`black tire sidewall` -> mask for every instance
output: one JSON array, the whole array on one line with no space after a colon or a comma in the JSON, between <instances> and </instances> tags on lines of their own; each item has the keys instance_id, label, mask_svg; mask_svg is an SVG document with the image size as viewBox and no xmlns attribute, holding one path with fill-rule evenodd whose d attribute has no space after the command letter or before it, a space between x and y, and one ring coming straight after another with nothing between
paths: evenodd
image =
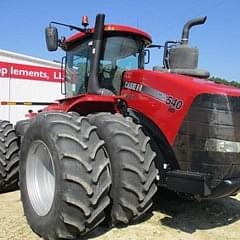
<instances>
[{"instance_id":1,"label":"black tire sidewall","mask_svg":"<svg viewBox=\"0 0 240 240\"><path fill-rule=\"evenodd\" d=\"M37 117L34 122L30 125L24 137L21 151L20 156L20 180L21 198L23 203L24 211L28 221L31 219L31 225L32 229L36 232L46 233L47 236L51 235L55 235L53 230L51 233L51 229L55 230L54 226L58 223L59 216L58 215L61 211L61 203L60 198L62 177L61 176L61 164L55 142L53 140L53 136L49 138L49 134L51 134L51 127L49 123L44 119L44 115ZM37 140L43 141L47 146L52 156L53 161L55 170L55 190L53 203L51 208L47 215L43 216L39 216L33 208L29 197L26 180L26 171L27 161L26 161L31 144ZM53 228L50 227L53 226Z\"/></svg>"}]
</instances>

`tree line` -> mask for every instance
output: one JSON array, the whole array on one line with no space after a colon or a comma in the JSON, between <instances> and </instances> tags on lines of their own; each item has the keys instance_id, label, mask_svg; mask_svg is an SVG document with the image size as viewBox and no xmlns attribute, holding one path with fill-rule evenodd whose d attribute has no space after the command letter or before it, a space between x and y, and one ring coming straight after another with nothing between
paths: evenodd
<instances>
[{"instance_id":1,"label":"tree line","mask_svg":"<svg viewBox=\"0 0 240 240\"><path fill-rule=\"evenodd\" d=\"M229 85L240 88L240 83L236 81L230 81L223 78L212 76L207 80L213 81L217 83L228 85Z\"/></svg>"}]
</instances>

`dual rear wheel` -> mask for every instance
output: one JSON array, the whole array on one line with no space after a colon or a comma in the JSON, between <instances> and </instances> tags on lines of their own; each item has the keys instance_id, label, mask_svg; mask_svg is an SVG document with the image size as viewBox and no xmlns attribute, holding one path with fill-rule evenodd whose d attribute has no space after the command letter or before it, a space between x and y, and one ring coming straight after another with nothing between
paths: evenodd
<instances>
[{"instance_id":1,"label":"dual rear wheel","mask_svg":"<svg viewBox=\"0 0 240 240\"><path fill-rule=\"evenodd\" d=\"M33 231L45 239L78 239L92 230L106 219L113 225L120 223L128 223L142 217L152 204L152 197L157 189L155 182L157 171L154 164L155 153L150 149L149 138L145 136L139 125L134 124L130 118L125 118L119 114L102 113L83 117L75 113L50 112L48 113L40 113L30 125L26 132L22 142L20 158L20 182L21 196L26 217Z\"/></svg>"},{"instance_id":2,"label":"dual rear wheel","mask_svg":"<svg viewBox=\"0 0 240 240\"><path fill-rule=\"evenodd\" d=\"M156 154L151 150L150 143L150 138L144 135L140 125L136 125L131 118L125 118L120 114L101 113L89 116L90 122L97 127L97 132L100 138L104 139L106 148L109 155L110 161L112 180L112 186L110 191L110 195L112 202L112 206L110 212L110 220L113 225L121 223L124 224L137 220L144 216L144 213L152 206L152 198L157 190L157 187L155 183L157 172L154 161Z\"/></svg>"}]
</instances>

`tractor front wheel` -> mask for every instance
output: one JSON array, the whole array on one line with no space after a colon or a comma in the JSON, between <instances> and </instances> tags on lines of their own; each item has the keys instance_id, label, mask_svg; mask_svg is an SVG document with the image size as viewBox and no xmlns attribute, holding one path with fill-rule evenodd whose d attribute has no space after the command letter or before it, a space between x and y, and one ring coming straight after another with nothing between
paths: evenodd
<instances>
[{"instance_id":1,"label":"tractor front wheel","mask_svg":"<svg viewBox=\"0 0 240 240\"><path fill-rule=\"evenodd\" d=\"M93 229L104 220L105 216L104 210L109 205L110 201L108 194L111 182L109 166L109 159L103 146L104 142L98 138L96 131L96 127L92 126L85 117L80 117L78 114L58 112L50 112L48 113L40 113L28 128L23 138L20 159L20 183L21 197L25 215L29 224L35 233L48 240L67 239L78 239Z\"/></svg>"}]
</instances>

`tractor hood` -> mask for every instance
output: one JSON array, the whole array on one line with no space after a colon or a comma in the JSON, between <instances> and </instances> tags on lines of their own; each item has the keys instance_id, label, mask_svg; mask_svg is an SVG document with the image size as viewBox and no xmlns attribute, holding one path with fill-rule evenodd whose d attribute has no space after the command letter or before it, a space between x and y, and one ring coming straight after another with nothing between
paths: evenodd
<instances>
[{"instance_id":1,"label":"tractor hood","mask_svg":"<svg viewBox=\"0 0 240 240\"><path fill-rule=\"evenodd\" d=\"M141 82L145 85L150 86L155 89L165 89L170 92L175 92L181 95L187 95L193 97L204 93L215 94L235 96L240 96L240 89L232 86L228 86L223 84L219 84L209 80L192 77L176 74L160 72L156 71L144 70L138 70L136 71L129 71L125 74L124 79L138 79L137 82Z\"/></svg>"},{"instance_id":2,"label":"tractor hood","mask_svg":"<svg viewBox=\"0 0 240 240\"><path fill-rule=\"evenodd\" d=\"M173 144L177 133L185 117L188 113L192 105L199 99L201 106L209 105L210 109L229 109L229 111L236 106L239 105L240 99L240 89L233 87L215 83L207 80L175 74L146 70L125 71L123 82L122 96L128 99L128 106L131 108L141 112L159 127L166 135L167 139L170 144ZM140 102L144 102L145 104L140 104Z\"/></svg>"}]
</instances>

